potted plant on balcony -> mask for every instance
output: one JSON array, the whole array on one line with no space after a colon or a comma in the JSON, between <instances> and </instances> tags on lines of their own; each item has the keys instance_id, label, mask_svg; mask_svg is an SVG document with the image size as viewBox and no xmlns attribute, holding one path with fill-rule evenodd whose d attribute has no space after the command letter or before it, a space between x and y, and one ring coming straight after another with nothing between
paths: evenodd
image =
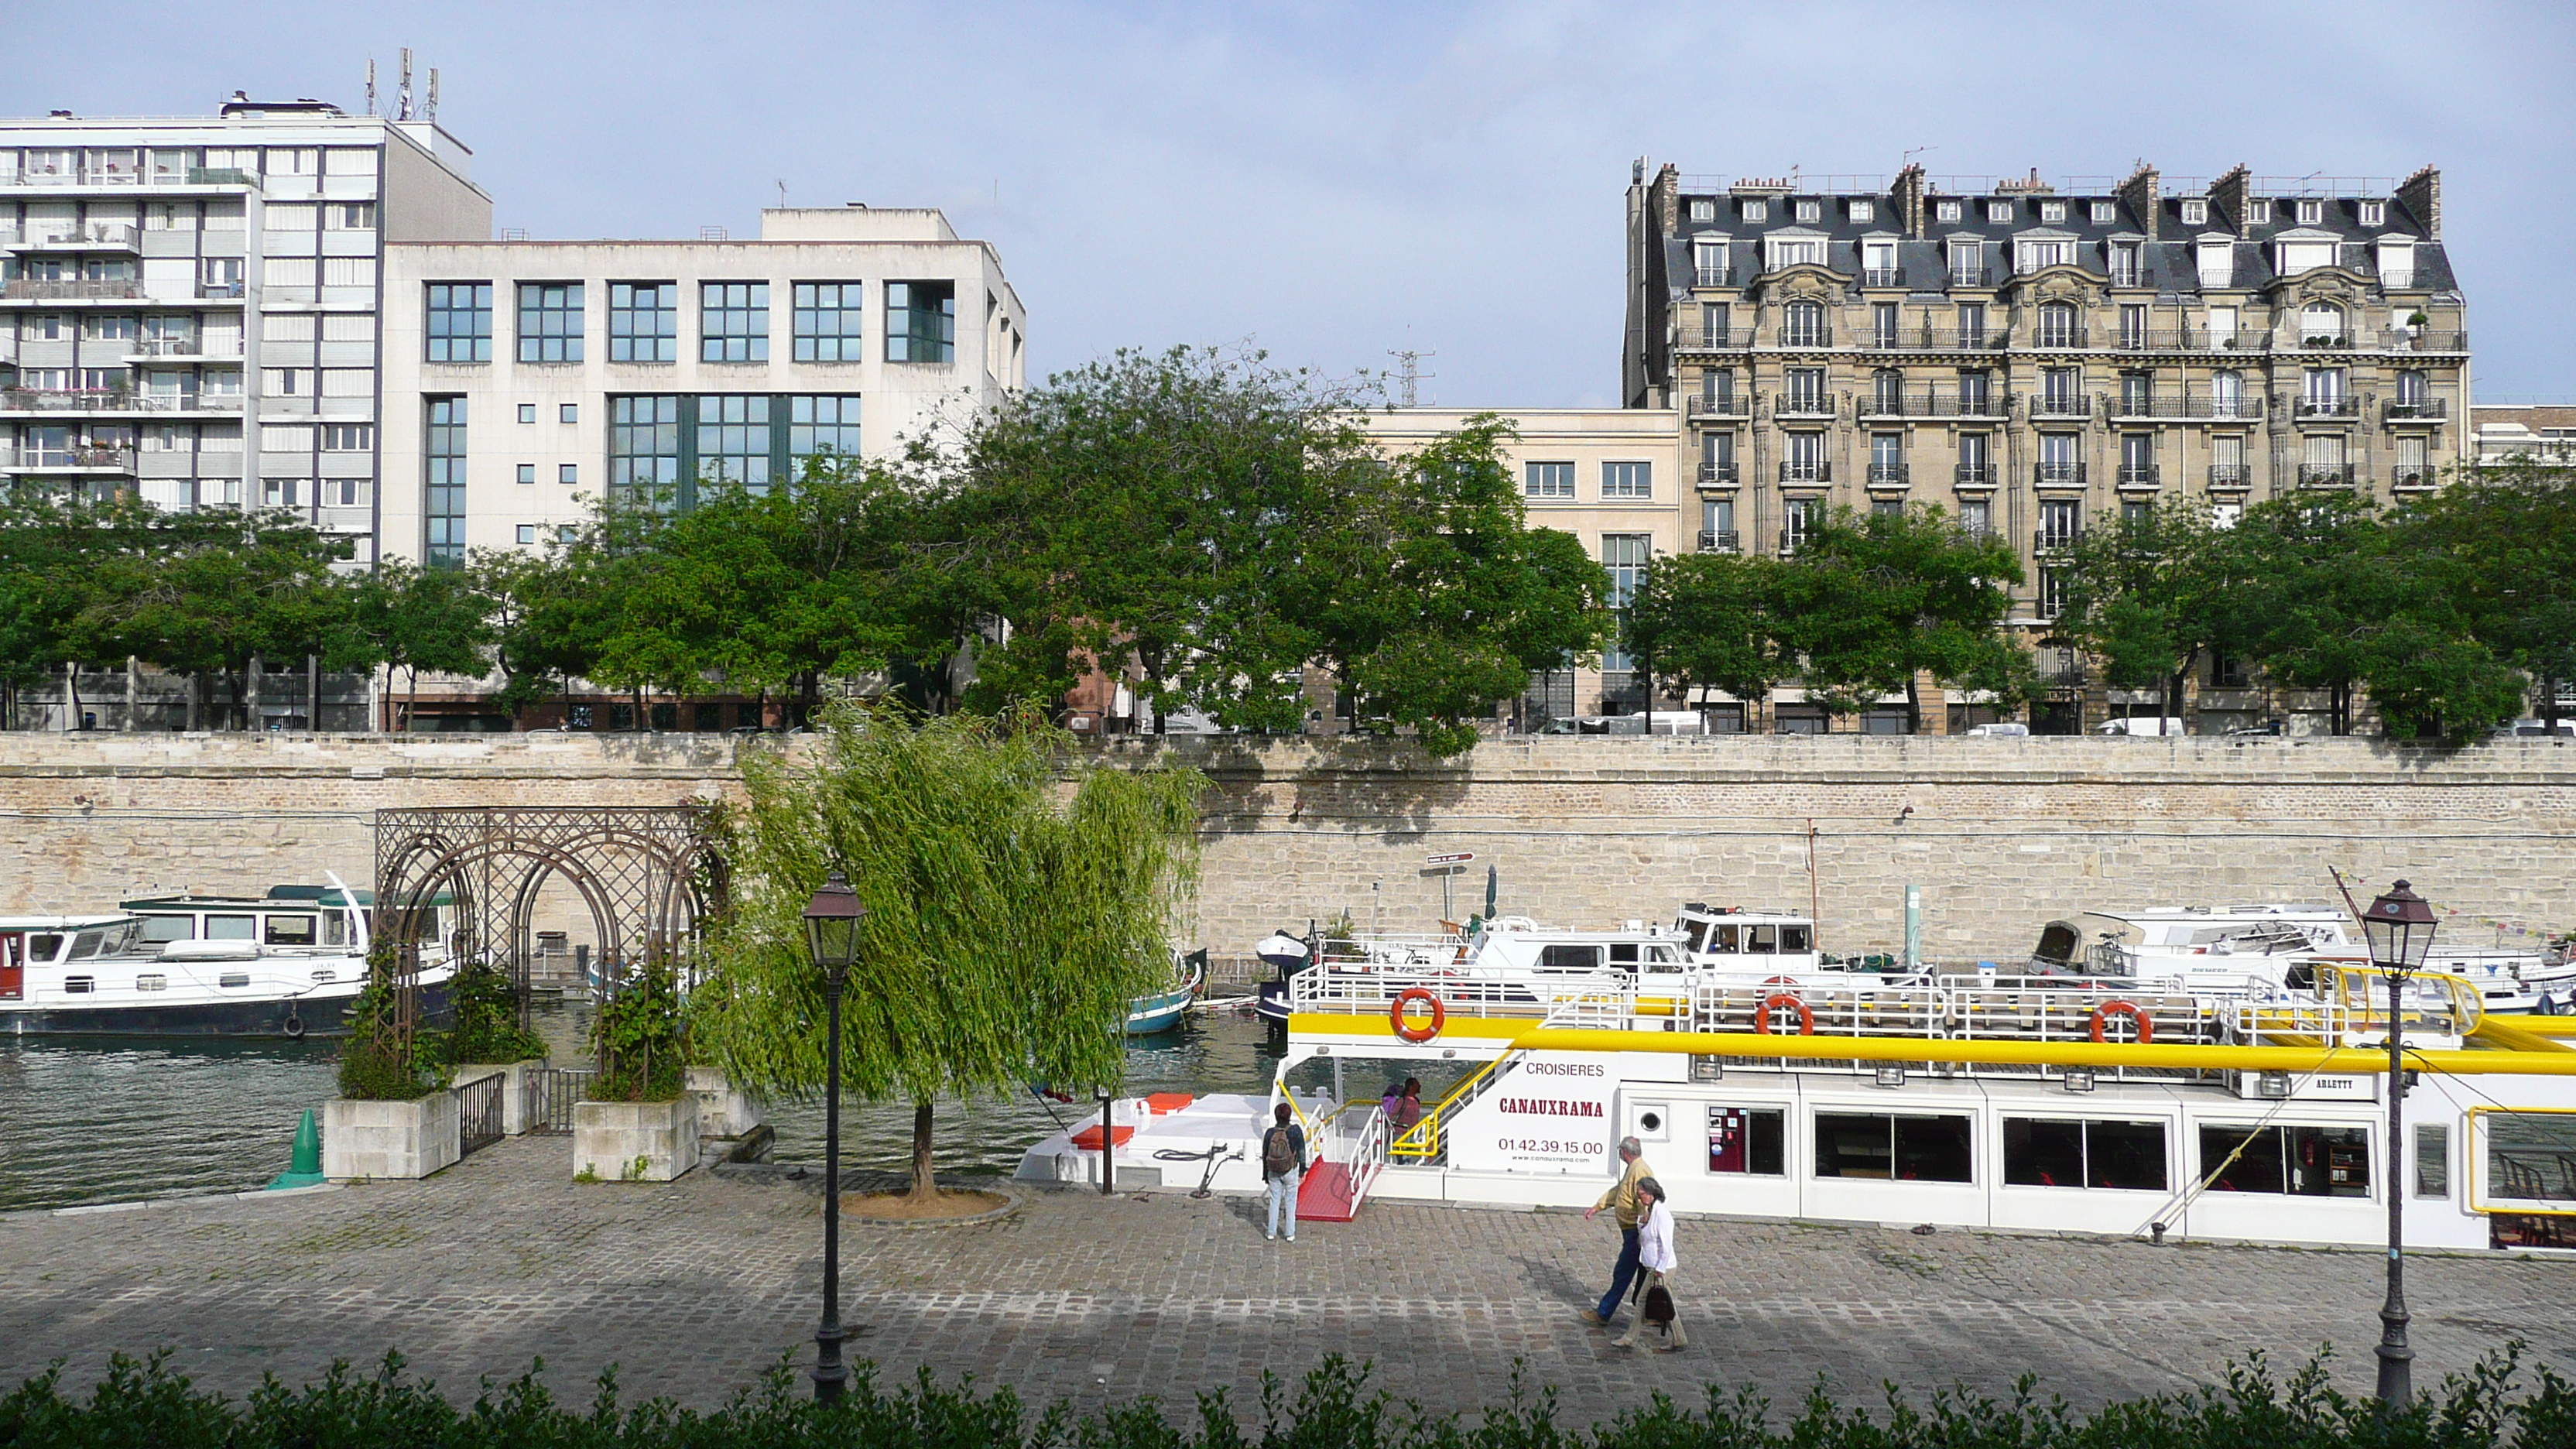
<instances>
[{"instance_id":1,"label":"potted plant on balcony","mask_svg":"<svg viewBox=\"0 0 2576 1449\"><path fill-rule=\"evenodd\" d=\"M591 1037L598 1064L587 1098L574 1108L574 1168L577 1181L670 1181L697 1165L697 1099L686 1091L679 997L674 963L658 955L647 959L617 982L598 1008Z\"/></svg>"},{"instance_id":2,"label":"potted plant on balcony","mask_svg":"<svg viewBox=\"0 0 2576 1449\"><path fill-rule=\"evenodd\" d=\"M338 1064L339 1096L324 1104L324 1177L334 1181L425 1177L455 1163L461 1155L461 1122L456 1094L444 1087L445 1073L399 1009L394 943L379 942L369 954L369 980L349 1009L350 1032Z\"/></svg>"}]
</instances>

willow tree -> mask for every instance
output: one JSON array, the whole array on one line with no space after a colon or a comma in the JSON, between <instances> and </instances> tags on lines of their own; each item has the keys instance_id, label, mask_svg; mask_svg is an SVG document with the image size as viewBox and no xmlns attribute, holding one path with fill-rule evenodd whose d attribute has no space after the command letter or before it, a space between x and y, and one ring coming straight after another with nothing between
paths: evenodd
<instances>
[{"instance_id":1,"label":"willow tree","mask_svg":"<svg viewBox=\"0 0 2576 1449\"><path fill-rule=\"evenodd\" d=\"M807 1100L823 1090L826 1063L824 978L808 956L801 911L832 869L844 871L867 911L843 1000L844 1090L860 1100L913 1102L912 1194L933 1196L933 1103L938 1096L1019 1092L1031 1080L1081 1086L1115 1084L1121 1073L1128 1002L1169 982L1168 928L1196 878L1198 771L1180 768L1110 768L1076 756L1073 737L1027 712L999 719L839 707L829 713L809 766L768 751L746 751L742 766L747 801L719 820L720 846L734 874L732 911L710 938L706 970L688 1002L693 1049L754 1090Z\"/></svg>"}]
</instances>

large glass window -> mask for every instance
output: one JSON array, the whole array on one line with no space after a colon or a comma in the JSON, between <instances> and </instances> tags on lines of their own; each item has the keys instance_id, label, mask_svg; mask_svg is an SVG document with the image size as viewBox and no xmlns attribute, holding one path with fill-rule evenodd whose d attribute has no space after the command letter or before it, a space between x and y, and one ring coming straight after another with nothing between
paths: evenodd
<instances>
[{"instance_id":1,"label":"large glass window","mask_svg":"<svg viewBox=\"0 0 2576 1449\"><path fill-rule=\"evenodd\" d=\"M487 282L433 283L426 286L426 361L460 363L489 362L491 357L493 286Z\"/></svg>"},{"instance_id":2,"label":"large glass window","mask_svg":"<svg viewBox=\"0 0 2576 1449\"><path fill-rule=\"evenodd\" d=\"M1525 465L1525 496L1531 499L1572 500L1575 496L1575 464L1571 462L1530 462Z\"/></svg>"},{"instance_id":3,"label":"large glass window","mask_svg":"<svg viewBox=\"0 0 2576 1449\"><path fill-rule=\"evenodd\" d=\"M679 487L681 476L680 398L669 396L629 396L610 398L610 473L608 482L611 489L642 489L656 494Z\"/></svg>"},{"instance_id":4,"label":"large glass window","mask_svg":"<svg viewBox=\"0 0 2576 1449\"><path fill-rule=\"evenodd\" d=\"M2368 1197L2370 1192L2370 1160L2367 1129L2355 1127L2288 1127L2204 1126L2199 1131L2200 1171L2210 1191L2317 1196Z\"/></svg>"},{"instance_id":5,"label":"large glass window","mask_svg":"<svg viewBox=\"0 0 2576 1449\"><path fill-rule=\"evenodd\" d=\"M1967 1116L1818 1113L1816 1117L1816 1176L1963 1183L1972 1181L1971 1119Z\"/></svg>"},{"instance_id":6,"label":"large glass window","mask_svg":"<svg viewBox=\"0 0 2576 1449\"><path fill-rule=\"evenodd\" d=\"M1708 1170L1714 1174L1785 1176L1785 1112L1779 1109L1708 1106Z\"/></svg>"},{"instance_id":7,"label":"large glass window","mask_svg":"<svg viewBox=\"0 0 2576 1449\"><path fill-rule=\"evenodd\" d=\"M577 363L583 361L584 289L580 282L568 283L520 283L518 290L518 361L525 363Z\"/></svg>"},{"instance_id":8,"label":"large glass window","mask_svg":"<svg viewBox=\"0 0 2576 1449\"><path fill-rule=\"evenodd\" d=\"M1603 462L1601 470L1602 499L1648 499L1652 497L1651 463L1644 461L1627 462Z\"/></svg>"},{"instance_id":9,"label":"large glass window","mask_svg":"<svg viewBox=\"0 0 2576 1449\"><path fill-rule=\"evenodd\" d=\"M860 348L864 302L864 284L855 282L800 282L793 285L793 360L800 362L861 362Z\"/></svg>"},{"instance_id":10,"label":"large glass window","mask_svg":"<svg viewBox=\"0 0 2576 1449\"><path fill-rule=\"evenodd\" d=\"M887 361L949 363L954 361L955 311L954 283L942 281L887 282L886 287Z\"/></svg>"},{"instance_id":11,"label":"large glass window","mask_svg":"<svg viewBox=\"0 0 2576 1449\"><path fill-rule=\"evenodd\" d=\"M2576 1205L2576 1114L2544 1112L2488 1112L2479 1118L2487 1169L2485 1197Z\"/></svg>"},{"instance_id":12,"label":"large glass window","mask_svg":"<svg viewBox=\"0 0 2576 1449\"><path fill-rule=\"evenodd\" d=\"M1788 302L1783 311L1782 346L1830 346L1830 335L1825 308L1822 303L1809 300Z\"/></svg>"},{"instance_id":13,"label":"large glass window","mask_svg":"<svg viewBox=\"0 0 2576 1449\"><path fill-rule=\"evenodd\" d=\"M2006 1118L2003 1125L2005 1183L2016 1185L2127 1190L2164 1190L2169 1186L2164 1126L2159 1122L2094 1121Z\"/></svg>"},{"instance_id":14,"label":"large glass window","mask_svg":"<svg viewBox=\"0 0 2576 1449\"><path fill-rule=\"evenodd\" d=\"M424 561L433 567L462 565L465 561L467 405L463 397L440 397L428 399L425 435L425 516Z\"/></svg>"},{"instance_id":15,"label":"large glass window","mask_svg":"<svg viewBox=\"0 0 2576 1449\"><path fill-rule=\"evenodd\" d=\"M696 399L696 476L705 482L738 485L765 491L771 480L771 398L765 395L743 396L703 396Z\"/></svg>"},{"instance_id":16,"label":"large glass window","mask_svg":"<svg viewBox=\"0 0 2576 1449\"><path fill-rule=\"evenodd\" d=\"M2448 1151L2448 1125L2439 1123L2421 1123L2414 1126L2415 1164L2415 1197L2441 1199L2448 1197L2449 1156Z\"/></svg>"},{"instance_id":17,"label":"large glass window","mask_svg":"<svg viewBox=\"0 0 2576 1449\"><path fill-rule=\"evenodd\" d=\"M1650 563L1652 539L1648 534L1605 534L1602 538L1602 562L1610 576L1612 587L1610 604L1613 609L1626 608ZM1605 649L1601 668L1605 674L1623 674L1634 669L1633 657L1624 650Z\"/></svg>"},{"instance_id":18,"label":"large glass window","mask_svg":"<svg viewBox=\"0 0 2576 1449\"><path fill-rule=\"evenodd\" d=\"M766 282L701 282L701 316L702 360L710 362L767 362L769 355L769 290Z\"/></svg>"},{"instance_id":19,"label":"large glass window","mask_svg":"<svg viewBox=\"0 0 2576 1449\"><path fill-rule=\"evenodd\" d=\"M860 453L860 398L856 396L826 396L792 396L788 398L788 453L792 466L800 465L804 459L819 455L854 457Z\"/></svg>"},{"instance_id":20,"label":"large glass window","mask_svg":"<svg viewBox=\"0 0 2576 1449\"><path fill-rule=\"evenodd\" d=\"M677 355L677 283L611 283L609 326L609 361L646 363L675 362Z\"/></svg>"}]
</instances>

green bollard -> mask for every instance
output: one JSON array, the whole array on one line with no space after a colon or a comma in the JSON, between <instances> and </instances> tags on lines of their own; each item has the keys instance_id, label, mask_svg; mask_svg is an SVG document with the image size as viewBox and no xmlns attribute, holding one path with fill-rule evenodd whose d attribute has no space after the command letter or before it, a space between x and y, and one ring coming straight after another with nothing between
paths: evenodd
<instances>
[{"instance_id":1,"label":"green bollard","mask_svg":"<svg viewBox=\"0 0 2576 1449\"><path fill-rule=\"evenodd\" d=\"M320 1135L312 1110L308 1107L303 1115L294 1140L289 1169L267 1184L267 1190L281 1190L319 1185L325 1181L322 1171Z\"/></svg>"}]
</instances>

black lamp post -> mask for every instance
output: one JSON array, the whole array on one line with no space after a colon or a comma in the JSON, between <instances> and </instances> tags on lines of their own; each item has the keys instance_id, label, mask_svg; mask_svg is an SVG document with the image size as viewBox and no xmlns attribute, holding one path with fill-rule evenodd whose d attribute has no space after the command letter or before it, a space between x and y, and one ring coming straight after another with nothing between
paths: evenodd
<instances>
[{"instance_id":1,"label":"black lamp post","mask_svg":"<svg viewBox=\"0 0 2576 1449\"><path fill-rule=\"evenodd\" d=\"M2422 966L2435 932L2436 919L2430 906L2401 879L2391 891L2374 899L2361 922L2373 959L2388 980L2388 1149L2386 1183L2388 1207L2387 1296L2381 1312L2384 1336L2375 1350L2379 1360L2377 1395L2386 1411L2395 1411L2411 1401L2411 1351L2407 1338L2408 1315L2402 1289L2403 1184L2402 1105L2405 1087L2402 1065L2402 989L2407 976Z\"/></svg>"},{"instance_id":2,"label":"black lamp post","mask_svg":"<svg viewBox=\"0 0 2576 1449\"><path fill-rule=\"evenodd\" d=\"M841 1053L840 1002L848 970L855 959L860 925L867 911L841 871L834 869L803 912L811 958L824 975L827 1001L827 1151L824 1224L824 1299L821 1324L815 1337L819 1352L811 1374L818 1402L834 1402L841 1398L847 1375L840 1350L845 1337L838 1315L838 1197L839 1097Z\"/></svg>"}]
</instances>

